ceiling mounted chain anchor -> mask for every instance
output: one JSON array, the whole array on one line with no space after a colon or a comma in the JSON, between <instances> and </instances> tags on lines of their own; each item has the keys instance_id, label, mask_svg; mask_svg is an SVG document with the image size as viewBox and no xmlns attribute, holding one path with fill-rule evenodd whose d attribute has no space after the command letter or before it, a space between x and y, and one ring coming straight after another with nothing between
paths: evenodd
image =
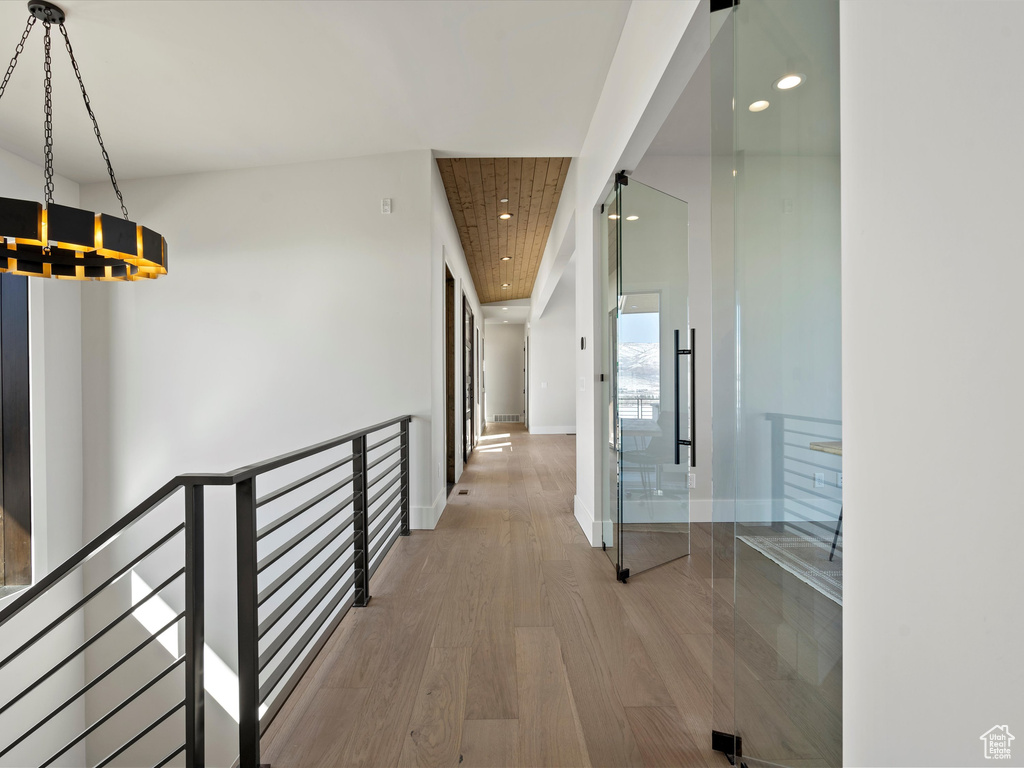
<instances>
[{"instance_id":1,"label":"ceiling mounted chain anchor","mask_svg":"<svg viewBox=\"0 0 1024 768\"><path fill-rule=\"evenodd\" d=\"M44 0L31 0L28 4L28 10L36 19L53 24L63 24L66 18L64 10L55 4Z\"/></svg>"}]
</instances>

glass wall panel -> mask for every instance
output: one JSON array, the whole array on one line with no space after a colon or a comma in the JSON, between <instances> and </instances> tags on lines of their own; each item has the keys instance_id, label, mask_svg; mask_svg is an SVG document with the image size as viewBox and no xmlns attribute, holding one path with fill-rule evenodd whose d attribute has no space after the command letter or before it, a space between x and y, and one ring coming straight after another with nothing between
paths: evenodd
<instances>
[{"instance_id":1,"label":"glass wall panel","mask_svg":"<svg viewBox=\"0 0 1024 768\"><path fill-rule=\"evenodd\" d=\"M730 736L734 731L734 624L735 450L737 402L736 326L733 239L733 186L734 180L733 129L734 17L729 8L711 13L710 77L711 169L712 218L711 225L712 279L712 427L713 441L712 464L713 494L712 539L713 696L712 729ZM732 744L727 735L723 741Z\"/></svg>"},{"instance_id":2,"label":"glass wall panel","mask_svg":"<svg viewBox=\"0 0 1024 768\"><path fill-rule=\"evenodd\" d=\"M734 445L723 460L733 462L731 486L716 473L727 468L715 462L716 525L727 531L731 502L733 562L732 670L716 670L716 683L730 672L733 679L733 732L741 741L742 762L751 765L842 765L842 489L838 0L745 0L732 9L732 165L733 275L719 263L716 276L732 281L730 302L716 286L716 300L728 302L715 317L732 312L735 330L733 381L716 380L716 407L734 404ZM713 175L721 186L724 155L715 154ZM722 647L716 613L716 662Z\"/></svg>"}]
</instances>

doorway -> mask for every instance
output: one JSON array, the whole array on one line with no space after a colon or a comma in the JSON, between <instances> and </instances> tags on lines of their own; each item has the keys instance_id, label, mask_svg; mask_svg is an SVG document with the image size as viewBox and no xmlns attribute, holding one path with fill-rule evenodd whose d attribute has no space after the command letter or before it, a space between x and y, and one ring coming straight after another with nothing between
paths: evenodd
<instances>
[{"instance_id":1,"label":"doorway","mask_svg":"<svg viewBox=\"0 0 1024 768\"><path fill-rule=\"evenodd\" d=\"M468 461L475 444L475 427L476 421L475 410L475 331L474 316L468 299L463 293L463 411L464 415L463 458L464 463Z\"/></svg>"},{"instance_id":2,"label":"doorway","mask_svg":"<svg viewBox=\"0 0 1024 768\"><path fill-rule=\"evenodd\" d=\"M608 452L602 526L604 546L621 579L690 554L689 467L694 466L693 359L693 330L689 327L688 232L688 203L619 174L613 189L602 208L602 254L606 267L607 326L604 370L610 371L605 391L609 416L606 424Z\"/></svg>"},{"instance_id":3,"label":"doorway","mask_svg":"<svg viewBox=\"0 0 1024 768\"><path fill-rule=\"evenodd\" d=\"M446 437L445 443L446 457L446 497L450 494L456 482L455 453L456 394L455 383L455 281L446 264L445 271L445 381Z\"/></svg>"}]
</instances>

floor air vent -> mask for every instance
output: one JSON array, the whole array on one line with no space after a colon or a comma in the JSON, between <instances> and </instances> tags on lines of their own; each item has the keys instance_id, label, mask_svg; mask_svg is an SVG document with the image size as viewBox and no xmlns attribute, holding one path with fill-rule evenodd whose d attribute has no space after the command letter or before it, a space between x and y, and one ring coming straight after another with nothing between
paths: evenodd
<instances>
[{"instance_id":1,"label":"floor air vent","mask_svg":"<svg viewBox=\"0 0 1024 768\"><path fill-rule=\"evenodd\" d=\"M468 495L469 491L465 489L461 489L463 490L459 490L457 495Z\"/></svg>"},{"instance_id":2,"label":"floor air vent","mask_svg":"<svg viewBox=\"0 0 1024 768\"><path fill-rule=\"evenodd\" d=\"M520 422L520 415L504 414L495 414L493 418L493 422L513 422L517 423Z\"/></svg>"}]
</instances>

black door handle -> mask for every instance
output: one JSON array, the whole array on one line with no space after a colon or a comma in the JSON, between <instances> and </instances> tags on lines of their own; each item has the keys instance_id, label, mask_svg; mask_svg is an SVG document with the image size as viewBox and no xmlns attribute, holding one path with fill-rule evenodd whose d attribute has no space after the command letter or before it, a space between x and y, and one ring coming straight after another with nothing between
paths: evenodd
<instances>
[{"instance_id":1,"label":"black door handle","mask_svg":"<svg viewBox=\"0 0 1024 768\"><path fill-rule=\"evenodd\" d=\"M690 446L690 466L696 468L695 435L696 410L695 395L695 329L690 328L690 349L680 349L679 344L680 331L678 329L674 331L675 351L674 370L675 438L675 465L680 464L680 446ZM680 395L678 361L680 355L689 355L690 369L690 406L689 439L680 439Z\"/></svg>"}]
</instances>

